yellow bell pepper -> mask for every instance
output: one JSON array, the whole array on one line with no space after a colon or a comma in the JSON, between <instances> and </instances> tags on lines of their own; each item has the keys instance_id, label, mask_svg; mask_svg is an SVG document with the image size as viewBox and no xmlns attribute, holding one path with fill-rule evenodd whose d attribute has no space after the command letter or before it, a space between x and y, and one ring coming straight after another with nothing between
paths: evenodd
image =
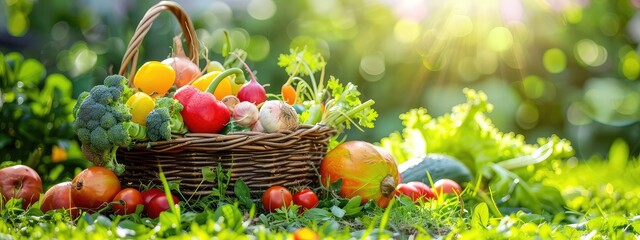
<instances>
[{"instance_id":1,"label":"yellow bell pepper","mask_svg":"<svg viewBox=\"0 0 640 240\"><path fill-rule=\"evenodd\" d=\"M194 81L191 85L203 92L205 92L214 79L222 72L220 71L212 71L200 77ZM216 99L220 100L226 96L233 94L233 91L230 77L225 77L219 84L214 91L214 95Z\"/></svg>"},{"instance_id":2,"label":"yellow bell pepper","mask_svg":"<svg viewBox=\"0 0 640 240\"><path fill-rule=\"evenodd\" d=\"M133 83L136 90L144 92L150 96L154 97L163 96L167 93L175 81L176 75L174 69L170 66L157 61L149 61L144 64L139 68L134 77Z\"/></svg>"},{"instance_id":3,"label":"yellow bell pepper","mask_svg":"<svg viewBox=\"0 0 640 240\"><path fill-rule=\"evenodd\" d=\"M147 94L143 92L138 92L133 95L127 100L126 105L131 108L132 119L130 120L141 125L146 126L146 118L149 113L155 108L155 103L153 99Z\"/></svg>"}]
</instances>

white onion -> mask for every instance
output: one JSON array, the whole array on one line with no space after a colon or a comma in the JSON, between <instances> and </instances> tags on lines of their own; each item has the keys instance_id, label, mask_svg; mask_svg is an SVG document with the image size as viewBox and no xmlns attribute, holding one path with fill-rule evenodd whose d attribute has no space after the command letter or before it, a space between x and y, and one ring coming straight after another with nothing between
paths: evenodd
<instances>
[{"instance_id":1,"label":"white onion","mask_svg":"<svg viewBox=\"0 0 640 240\"><path fill-rule=\"evenodd\" d=\"M286 130L295 130L298 125L298 117L296 112L294 108L286 103L282 101L276 100L271 100L264 102L260 110L260 114L259 121L264 129L266 133L271 133Z\"/></svg>"},{"instance_id":2,"label":"white onion","mask_svg":"<svg viewBox=\"0 0 640 240\"><path fill-rule=\"evenodd\" d=\"M245 101L235 105L233 117L236 123L243 126L249 127L258 121L259 117L259 111L255 104Z\"/></svg>"}]
</instances>

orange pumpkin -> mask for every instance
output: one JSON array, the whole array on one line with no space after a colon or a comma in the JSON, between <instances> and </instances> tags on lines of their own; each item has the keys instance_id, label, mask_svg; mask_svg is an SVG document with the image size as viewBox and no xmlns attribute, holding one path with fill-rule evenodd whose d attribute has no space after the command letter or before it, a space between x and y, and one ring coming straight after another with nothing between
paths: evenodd
<instances>
[{"instance_id":1,"label":"orange pumpkin","mask_svg":"<svg viewBox=\"0 0 640 240\"><path fill-rule=\"evenodd\" d=\"M385 208L393 197L395 188L400 181L400 176L396 162L390 154L385 150L368 142L360 141L350 141L341 144L327 153L320 165L320 172L322 184L326 186L342 178L342 187L340 192L340 196L346 198L352 198L356 196L362 197L362 204L370 200L374 201L381 207Z\"/></svg>"}]
</instances>

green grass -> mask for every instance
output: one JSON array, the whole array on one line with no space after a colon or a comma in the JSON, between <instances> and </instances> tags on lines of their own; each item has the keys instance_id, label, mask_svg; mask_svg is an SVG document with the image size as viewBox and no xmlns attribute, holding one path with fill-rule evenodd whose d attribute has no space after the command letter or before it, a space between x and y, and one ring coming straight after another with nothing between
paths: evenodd
<instances>
[{"instance_id":1,"label":"green grass","mask_svg":"<svg viewBox=\"0 0 640 240\"><path fill-rule=\"evenodd\" d=\"M583 237L593 239L635 239L640 233L640 163L633 159L615 167L612 162L594 158L587 161L552 162L548 168L538 169L533 178L559 188L567 202L566 211L551 218L521 211L500 216L490 213L489 206L475 198L469 189L462 194L462 202L455 196L448 196L416 206L406 197L395 199L391 207L382 209L369 202L363 206L349 204L349 200L326 196L321 202L321 207L299 216L295 207L268 214L263 213L259 206L250 207L237 203L235 198L227 197L203 198L196 204L181 203L177 215L167 211L157 219L149 219L138 213L124 217L111 215L107 209L101 214L86 214L74 220L61 210L43 214L36 204L26 211L19 209L20 202L10 200L0 212L0 239L99 239L130 238L147 239L152 237L176 239L207 238L213 237L239 239L279 239L290 238L295 230L302 227L309 227L321 236L335 239L386 238L406 239L413 237L420 239L574 239Z\"/></svg>"}]
</instances>

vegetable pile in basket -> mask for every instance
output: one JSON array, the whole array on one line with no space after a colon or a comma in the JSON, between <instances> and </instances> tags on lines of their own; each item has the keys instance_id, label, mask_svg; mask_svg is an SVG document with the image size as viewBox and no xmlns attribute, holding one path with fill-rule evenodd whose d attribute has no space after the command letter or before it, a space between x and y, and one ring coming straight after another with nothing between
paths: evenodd
<instances>
[{"instance_id":1,"label":"vegetable pile in basket","mask_svg":"<svg viewBox=\"0 0 640 240\"><path fill-rule=\"evenodd\" d=\"M268 94L244 61L246 54L242 49L223 53L226 57L224 64L208 60L206 70L201 72L197 66L184 56L180 42L176 40L176 55L163 61L148 61L138 68L132 80L119 75L112 75L105 78L103 84L95 86L89 91L82 93L74 109L74 127L82 144L82 150L86 158L95 165L106 167L121 175L125 166L118 163L115 156L118 147L129 147L137 143L167 141L189 133L226 134L249 131L271 133L297 130L299 124L320 124L335 128L339 132L352 126L372 128L378 113L370 107L375 103L371 99L362 103L356 86L350 83L344 85L331 75L325 85L324 76L325 61L320 55L304 50L291 50L290 54L282 55L278 64L286 70L288 79L281 89L281 94ZM251 80L246 83L243 68L248 71ZM317 82L314 74L321 71L320 78Z\"/></svg>"}]
</instances>

